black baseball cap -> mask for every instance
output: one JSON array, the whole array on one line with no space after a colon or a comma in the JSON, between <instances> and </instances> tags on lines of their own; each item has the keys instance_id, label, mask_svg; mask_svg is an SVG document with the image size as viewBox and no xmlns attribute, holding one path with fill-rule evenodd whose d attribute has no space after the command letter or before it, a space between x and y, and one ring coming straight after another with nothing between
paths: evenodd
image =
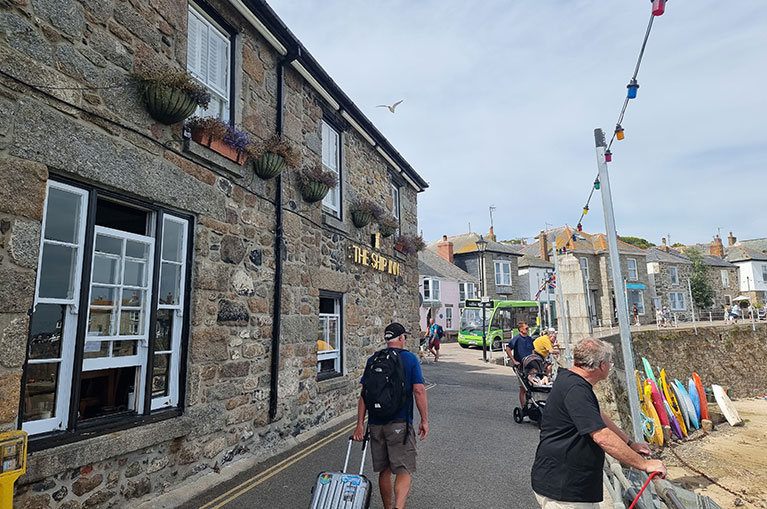
<instances>
[{"instance_id":1,"label":"black baseball cap","mask_svg":"<svg viewBox=\"0 0 767 509\"><path fill-rule=\"evenodd\" d=\"M390 341L397 338L403 334L410 334L404 327L401 323L393 322L386 327L384 337L386 341Z\"/></svg>"}]
</instances>

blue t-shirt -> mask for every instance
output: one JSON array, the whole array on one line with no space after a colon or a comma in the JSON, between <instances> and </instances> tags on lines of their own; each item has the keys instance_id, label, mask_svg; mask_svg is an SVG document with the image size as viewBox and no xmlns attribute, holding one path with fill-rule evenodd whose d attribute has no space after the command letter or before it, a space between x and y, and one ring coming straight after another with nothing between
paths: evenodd
<instances>
[{"instance_id":1,"label":"blue t-shirt","mask_svg":"<svg viewBox=\"0 0 767 509\"><path fill-rule=\"evenodd\" d=\"M417 356L407 350L399 349L405 375L406 390L411 393L409 403L391 420L409 420L412 424L413 418L413 403L412 388L414 384L424 384L424 382L419 362ZM379 421L369 415L369 424L373 424L377 425L384 424L391 421ZM364 373L359 383L364 384L365 378ZM373 356L366 361L366 368L371 361ZM390 350L395 348L386 348Z\"/></svg>"},{"instance_id":2,"label":"blue t-shirt","mask_svg":"<svg viewBox=\"0 0 767 509\"><path fill-rule=\"evenodd\" d=\"M521 363L524 358L531 354L534 350L534 340L529 336L523 336L518 334L512 338L508 345L508 346L513 352L514 359Z\"/></svg>"},{"instance_id":3,"label":"blue t-shirt","mask_svg":"<svg viewBox=\"0 0 767 509\"><path fill-rule=\"evenodd\" d=\"M439 326L435 323L436 324L431 325L429 332L429 338L432 339L438 338L438 330Z\"/></svg>"}]
</instances>

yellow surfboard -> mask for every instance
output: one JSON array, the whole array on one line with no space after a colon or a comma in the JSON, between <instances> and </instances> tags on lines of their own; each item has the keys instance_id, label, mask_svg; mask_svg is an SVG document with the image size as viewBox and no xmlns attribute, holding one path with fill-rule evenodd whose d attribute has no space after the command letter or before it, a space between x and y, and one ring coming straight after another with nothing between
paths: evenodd
<instances>
[{"instance_id":1,"label":"yellow surfboard","mask_svg":"<svg viewBox=\"0 0 767 509\"><path fill-rule=\"evenodd\" d=\"M654 444L659 446L663 446L663 433L659 417L652 403L652 389L649 382L645 380L644 389L644 397L642 403L643 412L654 422L654 435L649 441Z\"/></svg>"},{"instance_id":2,"label":"yellow surfboard","mask_svg":"<svg viewBox=\"0 0 767 509\"><path fill-rule=\"evenodd\" d=\"M688 435L683 416L680 409L679 404L674 393L670 390L666 380L666 376L665 369L661 369L660 376L662 390L667 401L678 423L684 437L687 437Z\"/></svg>"}]
</instances>

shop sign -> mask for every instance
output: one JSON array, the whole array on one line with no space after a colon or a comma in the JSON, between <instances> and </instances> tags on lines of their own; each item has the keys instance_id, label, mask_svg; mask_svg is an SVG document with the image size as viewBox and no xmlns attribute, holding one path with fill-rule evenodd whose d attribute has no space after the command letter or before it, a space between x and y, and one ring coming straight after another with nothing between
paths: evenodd
<instances>
[{"instance_id":1,"label":"shop sign","mask_svg":"<svg viewBox=\"0 0 767 509\"><path fill-rule=\"evenodd\" d=\"M392 259L386 257L370 249L355 245L351 245L348 250L348 258L357 264L396 276L400 276L400 263Z\"/></svg>"}]
</instances>

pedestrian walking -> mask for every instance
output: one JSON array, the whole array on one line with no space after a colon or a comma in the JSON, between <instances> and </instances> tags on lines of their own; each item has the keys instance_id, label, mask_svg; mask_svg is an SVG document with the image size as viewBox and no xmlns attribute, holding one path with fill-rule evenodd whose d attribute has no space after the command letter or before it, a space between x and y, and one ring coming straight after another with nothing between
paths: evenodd
<instances>
[{"instance_id":1,"label":"pedestrian walking","mask_svg":"<svg viewBox=\"0 0 767 509\"><path fill-rule=\"evenodd\" d=\"M517 327L519 333L511 339L506 348L506 352L515 365L521 368L522 360L534 351L534 342L533 338L529 336L529 325L525 322L518 322ZM525 388L518 379L520 408L525 408Z\"/></svg>"},{"instance_id":2,"label":"pedestrian walking","mask_svg":"<svg viewBox=\"0 0 767 509\"><path fill-rule=\"evenodd\" d=\"M603 469L605 452L624 464L649 473L658 471L665 477L667 467L659 460L648 460L641 456L651 454L647 443L635 443L605 414L600 410L599 403L593 391L593 385L608 377L612 364L613 346L603 341L587 338L578 343L573 350L574 367L560 370L551 390L542 419L540 439L531 475L532 487L542 509L598 509L603 497Z\"/></svg>"},{"instance_id":3,"label":"pedestrian walking","mask_svg":"<svg viewBox=\"0 0 767 509\"><path fill-rule=\"evenodd\" d=\"M671 316L670 309L668 305L664 305L663 308L663 317L664 325L668 327L669 326L671 325Z\"/></svg>"},{"instance_id":4,"label":"pedestrian walking","mask_svg":"<svg viewBox=\"0 0 767 509\"><path fill-rule=\"evenodd\" d=\"M440 341L444 333L443 328L435 323L435 319L431 318L429 323L430 323L428 334L428 352L435 356L435 362L438 362L439 356L440 345Z\"/></svg>"},{"instance_id":5,"label":"pedestrian walking","mask_svg":"<svg viewBox=\"0 0 767 509\"><path fill-rule=\"evenodd\" d=\"M418 357L404 349L407 332L401 324L394 322L386 327L384 335L387 347L368 358L361 382L362 389L358 404L357 424L353 436L354 440L361 441L365 436L364 419L368 413L370 448L374 471L379 473L379 487L384 509L403 509L412 483L412 476L416 471L416 445L413 415L414 400L420 416L418 434L421 440L426 439L429 429L426 391Z\"/></svg>"},{"instance_id":6,"label":"pedestrian walking","mask_svg":"<svg viewBox=\"0 0 767 509\"><path fill-rule=\"evenodd\" d=\"M736 323L740 317L741 313L741 309L738 303L736 302L732 307L730 311L730 317L732 322Z\"/></svg>"},{"instance_id":7,"label":"pedestrian walking","mask_svg":"<svg viewBox=\"0 0 767 509\"><path fill-rule=\"evenodd\" d=\"M639 326L640 325L639 318L639 312L638 305L634 302L632 309L632 314L634 318L635 325Z\"/></svg>"},{"instance_id":8,"label":"pedestrian walking","mask_svg":"<svg viewBox=\"0 0 767 509\"><path fill-rule=\"evenodd\" d=\"M656 322L658 327L662 327L663 325L663 313L661 309L660 308L656 308Z\"/></svg>"}]
</instances>

